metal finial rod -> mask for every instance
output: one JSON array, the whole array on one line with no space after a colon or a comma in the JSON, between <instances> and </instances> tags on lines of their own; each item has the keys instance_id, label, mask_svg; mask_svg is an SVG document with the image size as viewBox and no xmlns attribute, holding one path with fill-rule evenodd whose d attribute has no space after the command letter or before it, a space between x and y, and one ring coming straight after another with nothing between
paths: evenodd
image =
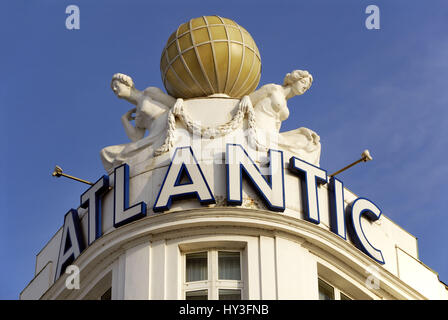
<instances>
[{"instance_id":1,"label":"metal finial rod","mask_svg":"<svg viewBox=\"0 0 448 320\"><path fill-rule=\"evenodd\" d=\"M373 159L370 154L368 150L366 149L361 155L361 159L358 160L337 171L329 176L331 177L335 176L340 173L344 171L361 162L365 162L369 161Z\"/></svg>"},{"instance_id":2,"label":"metal finial rod","mask_svg":"<svg viewBox=\"0 0 448 320\"><path fill-rule=\"evenodd\" d=\"M52 174L55 177L59 177L63 176L73 180L74 180L87 184L92 185L94 184L90 182L73 176L63 173L63 172L62 168L56 165L54 170Z\"/></svg>"}]
</instances>

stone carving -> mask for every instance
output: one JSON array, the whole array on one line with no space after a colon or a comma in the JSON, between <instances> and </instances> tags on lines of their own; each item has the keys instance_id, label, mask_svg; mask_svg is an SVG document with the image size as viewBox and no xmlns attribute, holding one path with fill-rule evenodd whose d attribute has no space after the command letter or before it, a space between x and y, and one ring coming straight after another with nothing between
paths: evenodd
<instances>
[{"instance_id":1,"label":"stone carving","mask_svg":"<svg viewBox=\"0 0 448 320\"><path fill-rule=\"evenodd\" d=\"M307 71L295 70L285 76L283 85L273 84L267 84L249 95L254 107L255 115L258 131L258 135L264 135L265 141L267 136L273 136L279 148L288 150L296 154L303 159L315 165L319 165L321 147L320 138L316 133L304 127L278 134L281 126L281 122L287 119L290 113L286 101L295 96L304 94L311 86L313 79L312 75ZM262 137L257 140L262 141Z\"/></svg>"},{"instance_id":2,"label":"stone carving","mask_svg":"<svg viewBox=\"0 0 448 320\"><path fill-rule=\"evenodd\" d=\"M261 59L256 44L248 32L232 20L216 16L202 16L183 24L170 36L162 53L160 67L163 83L168 94L155 87L149 87L142 91L137 90L131 77L118 73L113 76L110 87L118 97L132 103L135 107L124 114L121 119L126 133L131 142L104 148L101 152L101 158L105 168L109 173L115 167L125 162L129 164L143 164L146 160L166 154L179 144L185 145L187 139L199 136L202 142L214 152L230 141L247 144L254 149L263 152L270 148L288 151L315 165L319 165L321 145L319 136L310 129L302 128L280 133L281 123L289 117L288 100L295 96L304 94L311 86L313 78L307 71L295 70L285 76L283 85L267 84L255 91L261 76ZM205 31L212 41L201 39ZM226 30L224 39L221 30Z\"/></svg>"},{"instance_id":3,"label":"stone carving","mask_svg":"<svg viewBox=\"0 0 448 320\"><path fill-rule=\"evenodd\" d=\"M310 88L313 78L307 71L296 70L287 74L283 85L268 84L240 100L230 121L213 127L207 121L201 123L192 118L184 107L184 102L182 98L175 99L158 88L150 87L142 91L136 89L131 77L119 73L114 75L111 82L111 88L118 97L128 101L136 106L124 114L121 119L124 129L131 142L107 147L101 150L101 159L106 170L110 171L115 167L125 162L129 163L131 159L142 161L150 158L159 156L172 150L175 144L177 121L181 123L191 135L199 135L204 139L216 139L227 135L244 126L242 121L247 120L248 142L255 150L265 151L269 148L276 148L289 151L297 155L301 158L315 165L319 165L320 151L320 137L310 129L302 128L280 133L281 123L289 117L289 110L286 101L297 95L301 95ZM206 100L204 107L213 108L213 97ZM147 130L149 135L144 136Z\"/></svg>"},{"instance_id":4,"label":"stone carving","mask_svg":"<svg viewBox=\"0 0 448 320\"><path fill-rule=\"evenodd\" d=\"M167 126L168 130L164 144L155 152L156 156L160 155L171 150L174 144L174 132L176 128L176 117L180 120L189 132L192 134L200 135L201 138L212 139L224 136L232 132L237 128L242 126L243 121L246 115L247 116L249 135L249 142L252 147L258 150L265 150L265 147L258 143L256 135L256 124L255 115L251 100L248 96L244 96L239 103L237 112L229 122L215 127L211 127L206 124L203 125L192 118L189 115L183 108L183 98L178 98L173 108L169 112L167 120Z\"/></svg>"},{"instance_id":5,"label":"stone carving","mask_svg":"<svg viewBox=\"0 0 448 320\"><path fill-rule=\"evenodd\" d=\"M151 156L159 145L163 143L166 132L166 127L168 112L175 103L176 99L166 94L158 88L154 87L149 87L143 91L140 91L135 88L132 78L123 74L118 73L113 76L111 83L111 87L115 94L120 98L128 101L136 106L124 114L121 119L124 128L127 135L131 141L130 143L111 146L102 149L100 154L104 167L108 171L121 164L131 157L144 150ZM135 120L135 125L132 124L131 120ZM145 137L146 130L149 134Z\"/></svg>"},{"instance_id":6,"label":"stone carving","mask_svg":"<svg viewBox=\"0 0 448 320\"><path fill-rule=\"evenodd\" d=\"M287 100L297 95L301 95L309 89L312 83L313 77L306 71L296 70L285 75L284 83L283 85L273 84L268 84L264 85L259 89L249 95L256 112L256 120L259 125L263 123L263 127L267 130L279 132L282 121L286 120L289 116L289 110L287 106Z\"/></svg>"}]
</instances>

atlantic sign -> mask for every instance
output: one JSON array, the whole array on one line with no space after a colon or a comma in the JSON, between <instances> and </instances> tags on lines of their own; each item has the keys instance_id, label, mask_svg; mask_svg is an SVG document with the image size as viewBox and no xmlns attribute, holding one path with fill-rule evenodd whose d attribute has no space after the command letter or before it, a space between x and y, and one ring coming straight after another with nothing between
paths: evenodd
<instances>
[{"instance_id":1,"label":"atlantic sign","mask_svg":"<svg viewBox=\"0 0 448 320\"><path fill-rule=\"evenodd\" d=\"M301 188L304 214L306 220L316 224L321 223L318 204L318 185L329 183L330 215L330 230L347 241L347 232L355 245L366 254L381 264L385 263L382 253L371 244L364 233L361 224L362 217L372 221L379 220L382 211L372 202L364 198L357 198L344 211L344 189L341 181L333 177L329 179L326 171L294 156L290 158L288 168L284 168L283 151L270 149L268 153L268 173L264 174L242 146L238 144L227 144L225 153L226 163L226 199L228 205L241 205L243 200L243 178L250 184L269 210L280 212L285 211L285 170L296 176ZM176 148L153 206L153 212L162 212L170 209L174 201L187 198L205 205L217 202L190 146ZM81 196L80 207L88 209L88 237L87 242L83 239L78 212L71 208L65 216L55 278L56 280L65 269L69 265L90 245L101 236L102 199L109 190L109 177L104 175ZM113 219L114 227L117 228L147 216L147 203L141 202L132 204L129 200L129 165L123 164L114 169L114 208Z\"/></svg>"}]
</instances>

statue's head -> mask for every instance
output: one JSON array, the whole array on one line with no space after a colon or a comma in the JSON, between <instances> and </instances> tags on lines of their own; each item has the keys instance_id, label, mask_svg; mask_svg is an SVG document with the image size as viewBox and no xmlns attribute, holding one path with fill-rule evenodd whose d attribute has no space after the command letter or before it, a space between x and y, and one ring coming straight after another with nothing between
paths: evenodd
<instances>
[{"instance_id":1,"label":"statue's head","mask_svg":"<svg viewBox=\"0 0 448 320\"><path fill-rule=\"evenodd\" d=\"M284 86L290 86L296 95L300 95L302 94L309 89L312 83L313 79L312 75L307 71L299 70L295 70L292 72L287 74L284 79Z\"/></svg>"},{"instance_id":2,"label":"statue's head","mask_svg":"<svg viewBox=\"0 0 448 320\"><path fill-rule=\"evenodd\" d=\"M126 98L130 97L131 93L131 89L135 86L134 85L132 78L124 74L118 73L112 77L111 86L111 88L114 92L119 98Z\"/></svg>"}]
</instances>

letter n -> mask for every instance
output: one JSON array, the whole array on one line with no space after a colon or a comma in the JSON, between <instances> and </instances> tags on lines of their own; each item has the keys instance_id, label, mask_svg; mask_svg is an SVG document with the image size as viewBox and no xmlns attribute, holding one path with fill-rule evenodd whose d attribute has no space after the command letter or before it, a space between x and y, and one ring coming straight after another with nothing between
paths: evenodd
<instances>
[{"instance_id":1,"label":"letter n","mask_svg":"<svg viewBox=\"0 0 448 320\"><path fill-rule=\"evenodd\" d=\"M260 170L241 145L237 144L227 144L226 156L227 180L227 202L230 204L241 205L243 200L242 191L243 182L242 180L244 175L262 198L265 204L270 210L277 211L284 211L285 209L283 152L276 150L269 150L269 172L266 178Z\"/></svg>"}]
</instances>

